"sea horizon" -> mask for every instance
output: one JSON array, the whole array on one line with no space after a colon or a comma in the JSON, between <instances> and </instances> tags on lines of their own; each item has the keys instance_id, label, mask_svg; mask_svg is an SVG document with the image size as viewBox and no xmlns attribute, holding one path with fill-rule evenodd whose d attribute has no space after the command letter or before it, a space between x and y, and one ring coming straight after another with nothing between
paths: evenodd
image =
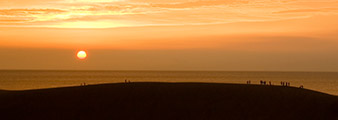
<instances>
[{"instance_id":1,"label":"sea horizon","mask_svg":"<svg viewBox=\"0 0 338 120\"><path fill-rule=\"evenodd\" d=\"M290 72L290 73L294 72L298 72L302 73L305 72L322 73L338 73L338 71L317 71L313 70L305 71L301 71L293 70L295 71L289 70L291 71L285 70L136 70L138 69L132 70L120 70L116 69L108 70L102 70L80 69L0 69L0 71L100 71L105 72L105 71L109 72L118 71L138 71L143 72L141 71L148 72Z\"/></svg>"}]
</instances>

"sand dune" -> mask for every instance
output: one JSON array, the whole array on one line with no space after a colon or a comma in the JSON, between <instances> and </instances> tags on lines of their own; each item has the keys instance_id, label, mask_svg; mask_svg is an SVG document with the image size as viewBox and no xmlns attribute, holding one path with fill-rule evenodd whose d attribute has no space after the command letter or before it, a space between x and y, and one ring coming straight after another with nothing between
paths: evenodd
<instances>
[{"instance_id":1,"label":"sand dune","mask_svg":"<svg viewBox=\"0 0 338 120\"><path fill-rule=\"evenodd\" d=\"M55 119L62 120L66 119L73 120L92 120L90 119L101 120L105 119L114 120L338 120L338 97L331 95L310 90L291 87L274 86L252 85L227 84L205 83L119 83L117 84L108 84L46 89L21 91L0 91L0 117L4 120L14 119L31 120L50 120Z\"/></svg>"}]
</instances>

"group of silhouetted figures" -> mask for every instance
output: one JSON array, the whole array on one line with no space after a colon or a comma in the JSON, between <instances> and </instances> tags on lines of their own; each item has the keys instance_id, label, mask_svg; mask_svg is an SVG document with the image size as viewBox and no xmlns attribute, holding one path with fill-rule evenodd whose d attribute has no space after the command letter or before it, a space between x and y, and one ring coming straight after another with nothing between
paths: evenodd
<instances>
[{"instance_id":1,"label":"group of silhouetted figures","mask_svg":"<svg viewBox=\"0 0 338 120\"><path fill-rule=\"evenodd\" d=\"M271 81L268 82L268 84L267 83L266 81L262 81L261 79L260 84L262 85L272 85ZM248 82L247 80L247 84L251 84L251 83L250 79Z\"/></svg>"},{"instance_id":2,"label":"group of silhouetted figures","mask_svg":"<svg viewBox=\"0 0 338 120\"><path fill-rule=\"evenodd\" d=\"M125 83L131 83L131 81L126 79L125 78Z\"/></svg>"},{"instance_id":3,"label":"group of silhouetted figures","mask_svg":"<svg viewBox=\"0 0 338 120\"><path fill-rule=\"evenodd\" d=\"M285 82L281 81L281 85L284 86L290 86L290 82Z\"/></svg>"},{"instance_id":4,"label":"group of silhouetted figures","mask_svg":"<svg viewBox=\"0 0 338 120\"><path fill-rule=\"evenodd\" d=\"M80 86L84 86L88 85L84 82L83 84L82 82Z\"/></svg>"},{"instance_id":5,"label":"group of silhouetted figures","mask_svg":"<svg viewBox=\"0 0 338 120\"><path fill-rule=\"evenodd\" d=\"M266 81L262 81L261 79L260 84L262 85L272 85L271 81L268 82L268 84L267 83Z\"/></svg>"},{"instance_id":6,"label":"group of silhouetted figures","mask_svg":"<svg viewBox=\"0 0 338 120\"><path fill-rule=\"evenodd\" d=\"M260 84L262 85L272 85L271 81L268 82L268 84L267 83L266 81L262 81L261 79ZM247 80L247 84L251 84L251 83L250 79L248 82Z\"/></svg>"},{"instance_id":7,"label":"group of silhouetted figures","mask_svg":"<svg viewBox=\"0 0 338 120\"><path fill-rule=\"evenodd\" d=\"M271 81L270 81L267 83L266 81L260 80L260 85L273 85ZM281 86L290 86L290 82L285 82L281 81ZM250 79L248 82L247 80L247 84L251 84L251 83ZM303 88L303 85L302 85L298 88Z\"/></svg>"}]
</instances>

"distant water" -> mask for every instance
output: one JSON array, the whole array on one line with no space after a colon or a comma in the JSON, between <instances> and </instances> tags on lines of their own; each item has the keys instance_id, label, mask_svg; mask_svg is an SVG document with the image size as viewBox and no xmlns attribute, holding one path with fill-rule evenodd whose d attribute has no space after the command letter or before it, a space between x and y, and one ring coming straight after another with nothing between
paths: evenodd
<instances>
[{"instance_id":1,"label":"distant water","mask_svg":"<svg viewBox=\"0 0 338 120\"><path fill-rule=\"evenodd\" d=\"M233 83L246 84L246 81L250 80L254 84L259 84L259 80L270 81L275 85L280 85L280 81L290 82L292 86L298 87L302 85L306 88L331 94L338 95L338 73L334 72L200 72L192 71L194 72L171 71L0 71L0 89L9 90L21 90L32 89L49 88L69 86L78 86L82 83L91 84L114 83L123 82L127 79L133 82L202 82L225 83Z\"/></svg>"}]
</instances>

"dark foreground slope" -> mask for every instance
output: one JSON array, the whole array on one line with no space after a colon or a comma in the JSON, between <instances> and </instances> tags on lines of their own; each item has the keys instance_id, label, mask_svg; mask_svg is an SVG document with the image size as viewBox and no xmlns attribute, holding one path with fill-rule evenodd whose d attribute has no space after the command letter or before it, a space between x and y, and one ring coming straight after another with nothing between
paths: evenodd
<instances>
[{"instance_id":1,"label":"dark foreground slope","mask_svg":"<svg viewBox=\"0 0 338 120\"><path fill-rule=\"evenodd\" d=\"M187 83L123 83L119 84L111 84L49 89L22 91L0 91L0 120L18 119L25 120L48 120L55 119L62 120L66 119L71 120L101 120L105 119L110 120L337 120L338 112L337 96L334 96L309 90L289 87L273 86L247 85L223 84Z\"/></svg>"}]
</instances>

